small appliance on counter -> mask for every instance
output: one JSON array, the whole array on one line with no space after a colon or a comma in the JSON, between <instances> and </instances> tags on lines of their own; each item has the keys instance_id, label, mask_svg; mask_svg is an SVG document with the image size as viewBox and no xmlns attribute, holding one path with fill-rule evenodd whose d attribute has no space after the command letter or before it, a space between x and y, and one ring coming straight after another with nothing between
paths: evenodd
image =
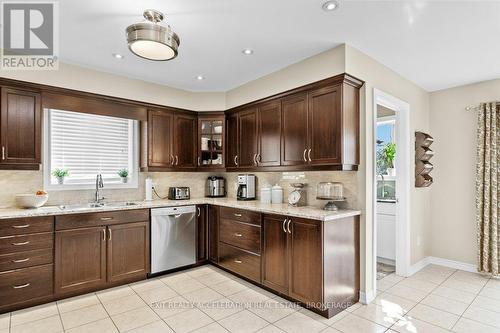
<instances>
[{"instance_id":1,"label":"small appliance on counter","mask_svg":"<svg viewBox=\"0 0 500 333\"><path fill-rule=\"evenodd\" d=\"M329 211L337 211L338 207L335 204L335 202L341 202L345 201L343 194L343 184L338 182L320 182L317 186L317 194L316 198L319 200L328 200L327 204L325 205L323 209Z\"/></svg>"},{"instance_id":2,"label":"small appliance on counter","mask_svg":"<svg viewBox=\"0 0 500 333\"><path fill-rule=\"evenodd\" d=\"M292 183L290 184L293 188L288 197L288 203L289 205L294 207L305 206L306 204L307 198L307 194L305 190L305 188L307 184L303 183Z\"/></svg>"},{"instance_id":3,"label":"small appliance on counter","mask_svg":"<svg viewBox=\"0 0 500 333\"><path fill-rule=\"evenodd\" d=\"M190 199L190 188L188 187L169 187L168 194L168 199L173 200L185 200Z\"/></svg>"},{"instance_id":4,"label":"small appliance on counter","mask_svg":"<svg viewBox=\"0 0 500 333\"><path fill-rule=\"evenodd\" d=\"M255 191L255 175L251 174L241 174L237 176L239 177L238 178L237 200L254 200L256 192Z\"/></svg>"},{"instance_id":5,"label":"small appliance on counter","mask_svg":"<svg viewBox=\"0 0 500 333\"><path fill-rule=\"evenodd\" d=\"M218 176L211 176L207 178L206 187L206 191L205 196L208 197L225 197L226 195L226 182L224 177Z\"/></svg>"}]
</instances>

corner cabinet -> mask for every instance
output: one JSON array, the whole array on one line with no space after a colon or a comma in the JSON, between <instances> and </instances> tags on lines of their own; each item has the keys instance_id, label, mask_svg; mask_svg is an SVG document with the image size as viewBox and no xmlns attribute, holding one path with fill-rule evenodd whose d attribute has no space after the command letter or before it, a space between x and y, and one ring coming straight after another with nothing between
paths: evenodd
<instances>
[{"instance_id":1,"label":"corner cabinet","mask_svg":"<svg viewBox=\"0 0 500 333\"><path fill-rule=\"evenodd\" d=\"M227 130L227 168L244 171L315 170L357 170L359 162L359 90L363 82L346 74L321 81L243 106L228 111Z\"/></svg>"},{"instance_id":2,"label":"corner cabinet","mask_svg":"<svg viewBox=\"0 0 500 333\"><path fill-rule=\"evenodd\" d=\"M198 114L198 150L197 163L199 169L223 169L225 165L225 125L225 120L224 113L208 113L204 114Z\"/></svg>"},{"instance_id":3,"label":"corner cabinet","mask_svg":"<svg viewBox=\"0 0 500 333\"><path fill-rule=\"evenodd\" d=\"M41 141L42 123L41 94L36 91L16 89L8 87L1 87L0 131L0 144L1 148L0 165L0 169L39 170L41 161Z\"/></svg>"}]
</instances>

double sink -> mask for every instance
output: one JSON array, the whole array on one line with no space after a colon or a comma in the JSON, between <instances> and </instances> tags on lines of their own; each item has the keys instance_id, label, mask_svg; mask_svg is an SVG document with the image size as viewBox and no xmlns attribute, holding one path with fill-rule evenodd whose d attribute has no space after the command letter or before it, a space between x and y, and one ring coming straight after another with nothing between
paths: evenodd
<instances>
[{"instance_id":1,"label":"double sink","mask_svg":"<svg viewBox=\"0 0 500 333\"><path fill-rule=\"evenodd\" d=\"M62 205L58 206L59 209L64 211L67 210L77 211L80 210L85 210L95 208L95 209L108 207L113 208L118 207L122 207L137 206L138 204L139 203L131 202L111 202L109 203L92 203L80 204Z\"/></svg>"}]
</instances>

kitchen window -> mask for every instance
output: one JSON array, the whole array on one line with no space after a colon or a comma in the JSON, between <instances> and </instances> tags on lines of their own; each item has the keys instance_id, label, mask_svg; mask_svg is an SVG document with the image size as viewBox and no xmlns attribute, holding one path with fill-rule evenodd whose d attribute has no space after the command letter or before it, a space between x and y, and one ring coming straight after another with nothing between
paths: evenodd
<instances>
[{"instance_id":1,"label":"kitchen window","mask_svg":"<svg viewBox=\"0 0 500 333\"><path fill-rule=\"evenodd\" d=\"M62 190L91 189L95 188L96 174L102 174L104 184L104 188L138 188L138 125L136 120L52 109L44 109L44 188L50 190ZM69 174L64 179L62 183L52 173L57 169L67 170ZM128 176L125 180L118 175L118 171L124 169L128 170Z\"/></svg>"}]
</instances>

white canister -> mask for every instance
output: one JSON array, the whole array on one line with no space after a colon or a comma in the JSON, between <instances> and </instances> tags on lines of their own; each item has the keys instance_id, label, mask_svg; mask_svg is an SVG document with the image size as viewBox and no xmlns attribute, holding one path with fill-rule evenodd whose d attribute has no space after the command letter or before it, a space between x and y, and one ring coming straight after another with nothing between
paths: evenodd
<instances>
[{"instance_id":1,"label":"white canister","mask_svg":"<svg viewBox=\"0 0 500 333\"><path fill-rule=\"evenodd\" d=\"M271 202L271 186L267 184L265 185L263 185L260 190L260 202L266 204L270 204Z\"/></svg>"},{"instance_id":2,"label":"white canister","mask_svg":"<svg viewBox=\"0 0 500 333\"><path fill-rule=\"evenodd\" d=\"M283 188L277 184L272 187L272 203L275 204L282 203L283 201Z\"/></svg>"}]
</instances>

